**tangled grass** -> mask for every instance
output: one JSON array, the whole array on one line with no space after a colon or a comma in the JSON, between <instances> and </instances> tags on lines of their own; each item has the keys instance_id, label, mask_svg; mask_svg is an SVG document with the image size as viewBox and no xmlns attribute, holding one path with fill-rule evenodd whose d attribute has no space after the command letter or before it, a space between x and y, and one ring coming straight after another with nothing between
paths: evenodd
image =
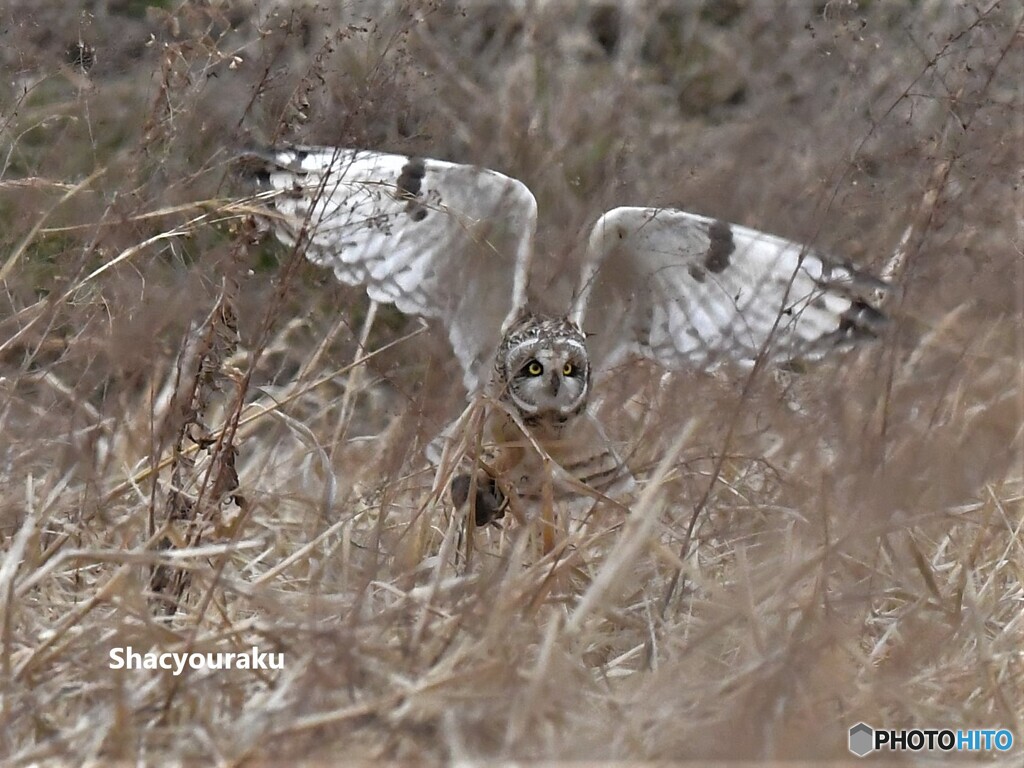
<instances>
[{"instance_id":1,"label":"tangled grass","mask_svg":"<svg viewBox=\"0 0 1024 768\"><path fill-rule=\"evenodd\" d=\"M844 759L847 729L859 720L883 727L1000 727L1024 739L1024 475L1021 470L1021 276L1022 16L1010 3L755 3L571 3L354 3L333 9L300 3L106 3L79 15L61 4L12 3L0 16L7 33L0 113L0 541L0 753L13 762L260 762L483 759L618 760ZM735 373L671 375L639 363L605 378L600 413L642 482L630 511L568 521L556 546L545 552L528 524L468 532L432 484L422 448L464 405L442 333L368 301L272 243L256 243L247 220L254 206L231 173L235 151L255 142L294 141L371 147L479 163L524 179L538 196L552 291L596 215L615 204L674 205L806 241L880 272L896 253L892 332L881 343L798 376ZM283 653L282 670L111 670L109 650L131 646L137 651Z\"/></svg>"}]
</instances>

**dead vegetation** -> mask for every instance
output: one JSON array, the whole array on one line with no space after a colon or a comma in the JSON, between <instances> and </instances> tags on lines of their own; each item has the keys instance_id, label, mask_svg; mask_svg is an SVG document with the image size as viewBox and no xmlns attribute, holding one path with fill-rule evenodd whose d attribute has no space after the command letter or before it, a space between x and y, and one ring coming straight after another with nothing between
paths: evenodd
<instances>
[{"instance_id":1,"label":"dead vegetation","mask_svg":"<svg viewBox=\"0 0 1024 768\"><path fill-rule=\"evenodd\" d=\"M1021 469L1021 276L1022 16L1011 2L785 3L593 2L312 4L110 2L76 13L60 3L11 2L1 13L0 139L0 753L13 761L249 762L483 758L640 760L846 758L846 730L860 719L881 727L1005 727L1024 740L1024 476ZM678 375L638 364L607 377L601 413L644 482L630 513L571 521L559 546L545 556L522 526L475 531L469 565L460 520L428 496L432 478L422 450L464 402L443 336L384 307L373 319L365 298L272 243L254 244L231 158L251 143L293 141L375 147L488 165L523 179L538 195L552 293L595 216L615 204L670 204L817 244L878 272L900 252L891 335L881 344L799 376ZM109 649L130 646L139 652L280 651L284 670L110 670Z\"/></svg>"}]
</instances>

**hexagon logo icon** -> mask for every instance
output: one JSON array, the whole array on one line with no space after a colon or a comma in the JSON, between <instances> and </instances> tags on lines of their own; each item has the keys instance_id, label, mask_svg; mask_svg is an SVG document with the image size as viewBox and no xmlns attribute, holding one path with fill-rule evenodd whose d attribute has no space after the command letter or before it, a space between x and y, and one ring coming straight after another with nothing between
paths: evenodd
<instances>
[{"instance_id":1,"label":"hexagon logo icon","mask_svg":"<svg viewBox=\"0 0 1024 768\"><path fill-rule=\"evenodd\" d=\"M873 741L873 728L862 722L860 722L849 729L849 750L858 757L864 757L874 750Z\"/></svg>"}]
</instances>

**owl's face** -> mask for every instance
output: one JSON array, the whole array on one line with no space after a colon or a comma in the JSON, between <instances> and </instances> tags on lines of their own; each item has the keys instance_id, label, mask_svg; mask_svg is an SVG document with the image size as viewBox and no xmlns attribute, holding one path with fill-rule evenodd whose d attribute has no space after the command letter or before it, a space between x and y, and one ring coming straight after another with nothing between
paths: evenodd
<instances>
[{"instance_id":1,"label":"owl's face","mask_svg":"<svg viewBox=\"0 0 1024 768\"><path fill-rule=\"evenodd\" d=\"M543 318L529 315L512 326L504 339L496 361L497 376L504 389L503 396L510 400L520 413L532 421L536 418L551 418L557 422L562 422L583 412L586 407L590 383L590 367L584 336L576 325L565 319Z\"/></svg>"}]
</instances>

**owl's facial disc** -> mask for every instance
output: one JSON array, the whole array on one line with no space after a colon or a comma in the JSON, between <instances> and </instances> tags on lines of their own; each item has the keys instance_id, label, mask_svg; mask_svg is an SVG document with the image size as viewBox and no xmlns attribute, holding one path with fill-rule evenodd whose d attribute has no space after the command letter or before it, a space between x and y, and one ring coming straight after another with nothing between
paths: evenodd
<instances>
[{"instance_id":1,"label":"owl's facial disc","mask_svg":"<svg viewBox=\"0 0 1024 768\"><path fill-rule=\"evenodd\" d=\"M565 417L577 414L584 409L589 391L589 368L586 350L581 340L570 338L549 339L537 338L525 342L509 351L508 392L514 404L525 414L542 416L548 414Z\"/></svg>"}]
</instances>

